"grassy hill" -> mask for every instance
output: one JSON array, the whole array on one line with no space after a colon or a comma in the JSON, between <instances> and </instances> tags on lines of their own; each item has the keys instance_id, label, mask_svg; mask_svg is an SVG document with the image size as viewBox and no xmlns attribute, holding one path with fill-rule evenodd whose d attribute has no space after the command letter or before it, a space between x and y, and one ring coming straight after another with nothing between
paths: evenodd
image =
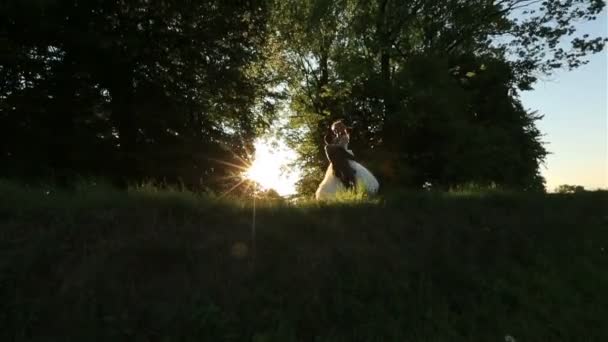
<instances>
[{"instance_id":1,"label":"grassy hill","mask_svg":"<svg viewBox=\"0 0 608 342\"><path fill-rule=\"evenodd\" d=\"M429 193L397 194L374 201L336 204L257 202L254 215L252 202L204 197L190 193L142 188L123 193L101 186L86 186L69 193L43 187L30 188L2 181L0 190L0 341L492 341L608 341L608 192L594 192L571 195L540 195L465 193L437 194Z\"/></svg>"}]
</instances>

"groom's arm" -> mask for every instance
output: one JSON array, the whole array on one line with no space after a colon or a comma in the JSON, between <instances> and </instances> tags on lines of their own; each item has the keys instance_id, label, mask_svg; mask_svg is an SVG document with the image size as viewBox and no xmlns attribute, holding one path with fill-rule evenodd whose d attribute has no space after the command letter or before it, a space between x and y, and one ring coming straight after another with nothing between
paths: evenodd
<instances>
[{"instance_id":1,"label":"groom's arm","mask_svg":"<svg viewBox=\"0 0 608 342\"><path fill-rule=\"evenodd\" d=\"M324 141L326 145L328 145L332 144L332 140L334 139L330 138L330 133L326 133L324 137Z\"/></svg>"},{"instance_id":2,"label":"groom's arm","mask_svg":"<svg viewBox=\"0 0 608 342\"><path fill-rule=\"evenodd\" d=\"M331 163L340 163L344 160L351 160L356 161L354 154L350 153L349 151L345 150L343 146L333 144L329 144L325 146L326 156Z\"/></svg>"}]
</instances>

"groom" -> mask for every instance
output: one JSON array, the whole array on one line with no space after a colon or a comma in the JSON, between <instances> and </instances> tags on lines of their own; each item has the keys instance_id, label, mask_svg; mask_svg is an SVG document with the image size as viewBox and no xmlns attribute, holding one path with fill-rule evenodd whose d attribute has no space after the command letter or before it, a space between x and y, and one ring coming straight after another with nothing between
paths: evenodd
<instances>
[{"instance_id":1,"label":"groom","mask_svg":"<svg viewBox=\"0 0 608 342\"><path fill-rule=\"evenodd\" d=\"M331 126L331 130L333 134L333 137L329 137L329 133L325 135L324 140L326 144L325 149L326 155L332 166L335 175L339 178L346 188L353 188L355 185L355 170L350 165L349 160L354 160L354 156L348 152L349 135L347 127L342 120L337 120Z\"/></svg>"}]
</instances>

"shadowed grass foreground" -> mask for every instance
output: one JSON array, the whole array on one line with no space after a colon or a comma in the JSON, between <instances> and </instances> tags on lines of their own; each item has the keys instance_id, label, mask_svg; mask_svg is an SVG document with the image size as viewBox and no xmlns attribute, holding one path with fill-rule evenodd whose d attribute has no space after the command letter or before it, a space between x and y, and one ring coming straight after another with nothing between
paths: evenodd
<instances>
[{"instance_id":1,"label":"shadowed grass foreground","mask_svg":"<svg viewBox=\"0 0 608 342\"><path fill-rule=\"evenodd\" d=\"M101 186L83 187L71 193L41 188L28 188L5 182L0 184L0 335L2 341L402 341L503 341L512 337L517 341L607 341L608 235L607 192L566 195L468 194L403 194L372 202L322 204L257 202L254 249L252 243L252 202L202 197L186 192L156 190L150 187L123 193Z\"/></svg>"}]
</instances>

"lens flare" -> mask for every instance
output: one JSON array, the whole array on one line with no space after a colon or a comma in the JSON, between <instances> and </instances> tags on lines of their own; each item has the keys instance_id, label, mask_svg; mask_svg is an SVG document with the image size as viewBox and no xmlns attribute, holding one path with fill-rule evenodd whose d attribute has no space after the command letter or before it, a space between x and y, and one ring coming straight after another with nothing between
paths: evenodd
<instances>
[{"instance_id":1,"label":"lens flare","mask_svg":"<svg viewBox=\"0 0 608 342\"><path fill-rule=\"evenodd\" d=\"M299 176L299 172L295 169L288 172L284 169L295 160L296 156L295 152L287 147L283 144L274 144L268 141L260 140L254 144L255 148L255 152L254 161L243 175L246 178L254 181L260 185L263 189L272 189L283 196L296 193L295 184Z\"/></svg>"}]
</instances>

